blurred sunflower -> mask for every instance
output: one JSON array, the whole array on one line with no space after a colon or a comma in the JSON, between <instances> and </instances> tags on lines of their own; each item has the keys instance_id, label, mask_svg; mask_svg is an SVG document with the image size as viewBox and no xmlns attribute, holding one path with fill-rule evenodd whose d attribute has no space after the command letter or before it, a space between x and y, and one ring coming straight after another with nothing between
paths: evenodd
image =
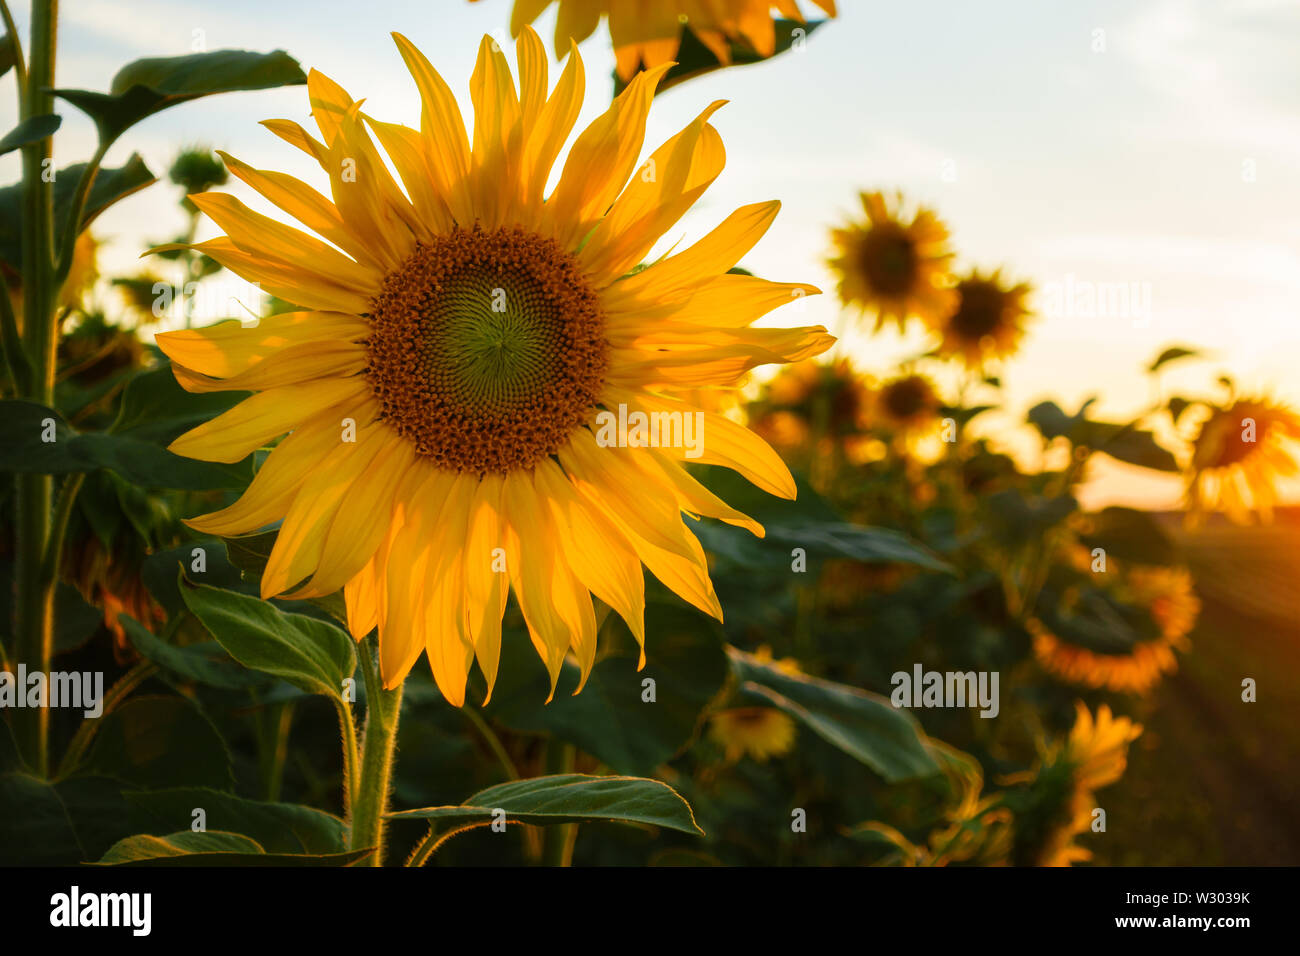
<instances>
[{"instance_id":1,"label":"blurred sunflower","mask_svg":"<svg viewBox=\"0 0 1300 956\"><path fill-rule=\"evenodd\" d=\"M559 3L554 39L556 56L564 56L572 41L581 42L593 33L605 15L616 55L618 78L627 83L639 69L650 69L676 61L684 29L688 29L723 65L732 62L732 43L742 44L764 59L775 53L776 35L771 9L776 8L785 19L806 22L797 0L657 0L652 3L635 3L624 0L515 0L511 18L511 35L516 36L554 3ZM836 16L836 0L813 0L830 17Z\"/></svg>"},{"instance_id":2,"label":"blurred sunflower","mask_svg":"<svg viewBox=\"0 0 1300 956\"><path fill-rule=\"evenodd\" d=\"M75 310L82 308L86 296L100 275L98 264L98 253L101 243L87 229L78 236L74 245L73 255L68 274L61 286L57 302L60 309ZM0 274L0 281L6 286L18 328L21 333L23 318L23 297L21 275L11 269L5 268Z\"/></svg>"},{"instance_id":3,"label":"blurred sunflower","mask_svg":"<svg viewBox=\"0 0 1300 956\"><path fill-rule=\"evenodd\" d=\"M1166 674L1176 670L1177 662L1171 641L1164 638L1137 643L1126 653L1102 653L1065 641L1049 630L1036 617L1026 621L1026 628L1032 636L1034 656L1043 669L1061 681L1097 689L1104 688L1118 693L1145 694Z\"/></svg>"},{"instance_id":4,"label":"blurred sunflower","mask_svg":"<svg viewBox=\"0 0 1300 956\"><path fill-rule=\"evenodd\" d=\"M1128 747L1143 731L1143 727L1124 717L1114 717L1106 704L1099 707L1095 719L1083 702L1076 702L1076 720L1066 740L1049 751L1043 762L1054 770L1067 769L1070 776L1066 799L1060 810L1061 825L1055 828L1043 847L1038 863L1042 866L1066 866L1091 858L1091 852L1073 842L1074 836L1088 831L1095 802L1095 791L1118 781L1125 771Z\"/></svg>"},{"instance_id":5,"label":"blurred sunflower","mask_svg":"<svg viewBox=\"0 0 1300 956\"><path fill-rule=\"evenodd\" d=\"M1188 650L1186 636L1194 626L1200 610L1200 602L1194 591L1190 573L1187 569L1152 566L1133 566L1125 571L1117 592L1124 600L1145 610L1160 631L1158 638L1138 642L1127 653L1103 653L1073 644L1052 633L1039 619L1032 619L1025 624L1033 638L1034 654L1040 666L1059 679L1079 685L1122 693L1145 694L1166 674L1177 670L1176 650Z\"/></svg>"},{"instance_id":6,"label":"blurred sunflower","mask_svg":"<svg viewBox=\"0 0 1300 956\"><path fill-rule=\"evenodd\" d=\"M1142 566L1130 567L1125 578L1125 588L1138 604L1147 609L1166 640L1181 648L1186 644L1185 638L1194 627L1201 609L1201 603L1195 592L1190 571L1184 567Z\"/></svg>"},{"instance_id":7,"label":"blurred sunflower","mask_svg":"<svg viewBox=\"0 0 1300 956\"><path fill-rule=\"evenodd\" d=\"M831 231L837 254L828 264L841 276L837 288L841 303L875 315L877 333L891 317L901 331L911 315L933 323L950 312L956 303L954 292L945 284L952 253L948 245L949 233L945 225L928 208L921 207L909 223L901 214L902 196L896 193L892 207L883 193L860 193L866 219Z\"/></svg>"},{"instance_id":8,"label":"blurred sunflower","mask_svg":"<svg viewBox=\"0 0 1300 956\"><path fill-rule=\"evenodd\" d=\"M733 763L747 756L758 762L765 762L772 757L784 756L792 748L796 734L795 722L782 711L767 707L748 707L723 710L710 716L709 736L724 749L726 762Z\"/></svg>"},{"instance_id":9,"label":"blurred sunflower","mask_svg":"<svg viewBox=\"0 0 1300 956\"><path fill-rule=\"evenodd\" d=\"M869 432L871 393L864 376L845 358L830 364L807 362L785 368L765 386L759 397L747 407L748 419L753 430L789 458L813 457L808 466L815 483L824 472L835 472L835 463L842 458L853 464L860 464L883 457L885 450L881 442Z\"/></svg>"},{"instance_id":10,"label":"blurred sunflower","mask_svg":"<svg viewBox=\"0 0 1300 956\"><path fill-rule=\"evenodd\" d=\"M758 364L792 361L823 352L834 340L821 328L752 330L753 320L813 288L727 273L767 230L780 204L744 206L692 247L631 272L724 168L723 144L708 122L716 102L651 156L657 177L634 176L651 99L666 66L641 74L574 142L554 191L543 197L549 174L583 104L583 65L575 49L550 96L546 52L535 31L526 27L518 40L520 91L497 44L484 37L470 86L476 121L471 141L450 89L420 52L401 35L394 37L423 98L421 130L374 120L340 86L313 70L307 86L322 141L288 120L267 121L268 128L318 160L331 182L333 202L296 179L225 158L229 171L333 244L253 212L229 194L205 193L191 199L229 234L194 247L274 295L310 310L267 316L253 329L231 322L159 336L179 381L191 391L238 389L256 394L173 442L172 451L203 460L235 462L284 434L239 502L189 523L206 534L239 534L283 520L261 582L262 595L307 598L343 590L352 634L359 639L377 627L383 682L395 687L425 651L446 699L461 706L469 667L476 658L491 691L498 666L502 614L511 589L553 685L571 648L585 680L595 659L596 626L591 593L617 610L644 646L642 564L688 602L720 618L702 546L682 522L683 509L763 533L761 526L716 498L682 468L688 449L604 447L591 427L600 409L695 417L705 436L697 462L730 466L770 493L793 498L796 485L778 455L744 427L666 396L658 390L731 385ZM369 134L377 136L402 180L396 184Z\"/></svg>"},{"instance_id":11,"label":"blurred sunflower","mask_svg":"<svg viewBox=\"0 0 1300 956\"><path fill-rule=\"evenodd\" d=\"M986 276L976 270L957 282L955 304L950 310L935 317L932 326L942 336L938 349L940 356L958 358L969 368L979 371L991 360L1007 358L1016 352L1024 335L1024 320L1029 314L1025 302L1030 292L1029 284L1005 285L998 270Z\"/></svg>"},{"instance_id":12,"label":"blurred sunflower","mask_svg":"<svg viewBox=\"0 0 1300 956\"><path fill-rule=\"evenodd\" d=\"M874 391L871 400L871 422L884 430L905 437L920 436L932 430L939 422L942 403L932 382L921 374L912 373L885 382Z\"/></svg>"},{"instance_id":13,"label":"blurred sunflower","mask_svg":"<svg viewBox=\"0 0 1300 956\"><path fill-rule=\"evenodd\" d=\"M1235 401L1230 407L1214 409L1202 424L1193 444L1192 456L1187 476L1187 499L1189 514L1193 520L1210 510L1223 509L1233 521L1246 522L1253 510L1264 520L1270 520L1278 492L1278 479L1300 474L1300 415L1284 405L1261 399Z\"/></svg>"}]
</instances>

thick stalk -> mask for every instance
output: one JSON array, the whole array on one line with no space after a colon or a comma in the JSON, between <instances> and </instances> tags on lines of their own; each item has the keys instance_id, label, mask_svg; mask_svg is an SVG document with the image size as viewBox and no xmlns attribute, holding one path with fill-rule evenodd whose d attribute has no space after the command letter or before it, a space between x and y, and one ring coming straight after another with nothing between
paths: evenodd
<instances>
[{"instance_id":1,"label":"thick stalk","mask_svg":"<svg viewBox=\"0 0 1300 956\"><path fill-rule=\"evenodd\" d=\"M49 137L23 147L23 214L22 231L23 343L31 373L24 397L48 406L52 404L57 331L54 315L55 304L52 141ZM53 588L41 587L42 566L50 539L52 479L49 475L19 475L16 486L15 657L30 669L48 673L53 649ZM32 5L31 40L22 119L52 112L56 39L57 0L35 0ZM41 777L49 774L48 708L17 710L13 716L19 745L31 768Z\"/></svg>"},{"instance_id":2,"label":"thick stalk","mask_svg":"<svg viewBox=\"0 0 1300 956\"><path fill-rule=\"evenodd\" d=\"M367 644L363 641L358 646L366 686L367 708L360 775L351 823L350 849L375 848L367 864L380 867L383 862L385 819L391 785L391 775L403 686L390 691L384 689Z\"/></svg>"}]
</instances>

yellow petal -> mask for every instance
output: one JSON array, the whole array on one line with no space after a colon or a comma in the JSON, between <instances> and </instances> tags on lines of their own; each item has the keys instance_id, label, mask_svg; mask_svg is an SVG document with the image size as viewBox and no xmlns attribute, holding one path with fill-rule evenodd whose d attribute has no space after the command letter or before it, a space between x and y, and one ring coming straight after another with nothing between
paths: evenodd
<instances>
[{"instance_id":1,"label":"yellow petal","mask_svg":"<svg viewBox=\"0 0 1300 956\"><path fill-rule=\"evenodd\" d=\"M465 603L467 634L487 683L487 692L484 705L490 700L497 673L501 643L501 624L509 589L508 567L504 567L498 558L504 558L504 532L501 514L502 477L498 475L487 475L478 485L470 509L464 552Z\"/></svg>"},{"instance_id":2,"label":"yellow petal","mask_svg":"<svg viewBox=\"0 0 1300 956\"><path fill-rule=\"evenodd\" d=\"M754 246L770 226L780 208L778 201L749 205L737 210L706 236L687 249L616 282L602 292L602 302L609 314L685 299L706 283L729 270Z\"/></svg>"},{"instance_id":3,"label":"yellow petal","mask_svg":"<svg viewBox=\"0 0 1300 956\"><path fill-rule=\"evenodd\" d=\"M721 172L725 164L725 151L720 137L707 121L725 102L720 100L711 104L687 127L656 150L614 203L608 214L595 229L578 257L597 287L608 284L642 261L657 240L695 203Z\"/></svg>"},{"instance_id":4,"label":"yellow petal","mask_svg":"<svg viewBox=\"0 0 1300 956\"><path fill-rule=\"evenodd\" d=\"M319 463L319 467L302 486L285 516L261 579L261 596L267 598L280 594L316 573L327 533L345 499L349 499L349 508L361 507L374 490L358 484L358 478L374 458L376 451L384 446L390 434L386 427L377 426L361 430L355 442L341 442Z\"/></svg>"},{"instance_id":5,"label":"yellow petal","mask_svg":"<svg viewBox=\"0 0 1300 956\"><path fill-rule=\"evenodd\" d=\"M362 376L347 379L330 379L269 389L249 397L230 410L178 437L168 448L173 453L200 460L231 463L239 461L268 442L335 405L346 416L356 419L358 425L368 423L374 404L371 390Z\"/></svg>"},{"instance_id":6,"label":"yellow petal","mask_svg":"<svg viewBox=\"0 0 1300 956\"><path fill-rule=\"evenodd\" d=\"M311 343L360 342L369 334L369 325L358 316L327 312L288 312L262 317L255 326L247 327L237 320L224 321L203 328L179 330L156 335L156 344L173 362L197 373L218 378L228 378L250 369L267 359L294 346Z\"/></svg>"},{"instance_id":7,"label":"yellow petal","mask_svg":"<svg viewBox=\"0 0 1300 956\"><path fill-rule=\"evenodd\" d=\"M538 465L535 472L538 489L551 508L565 560L573 572L585 587L620 614L642 648L642 665L644 665L644 579L641 565L630 543L602 513L584 502L555 463L548 459Z\"/></svg>"},{"instance_id":8,"label":"yellow petal","mask_svg":"<svg viewBox=\"0 0 1300 956\"><path fill-rule=\"evenodd\" d=\"M394 32L393 37L421 95L422 103L421 129L428 155L428 166L437 188L458 223L467 227L474 222L475 214L469 191L470 151L465 126L454 95L424 55L404 36Z\"/></svg>"},{"instance_id":9,"label":"yellow petal","mask_svg":"<svg viewBox=\"0 0 1300 956\"><path fill-rule=\"evenodd\" d=\"M797 489L786 465L764 440L745 427L721 415L696 409L685 403L646 392L607 387L602 402L608 406L615 407L622 402L631 410L640 410L648 414L663 412L699 415L702 426L699 457L690 459L701 464L717 464L733 469L764 490L787 499L795 499ZM675 457L684 459L689 448L668 448L661 449Z\"/></svg>"},{"instance_id":10,"label":"yellow petal","mask_svg":"<svg viewBox=\"0 0 1300 956\"><path fill-rule=\"evenodd\" d=\"M177 364L172 367L178 383L188 391L196 393L230 390L256 391L328 378L345 378L363 372L369 363L364 345L344 342L297 343L279 352L269 361L264 361L245 371L224 379L201 375Z\"/></svg>"},{"instance_id":11,"label":"yellow petal","mask_svg":"<svg viewBox=\"0 0 1300 956\"><path fill-rule=\"evenodd\" d=\"M395 495L412 468L415 458L413 445L381 423L374 428L384 436L372 452L372 459L357 480L357 486L365 492L355 495L334 517L325 536L316 571L307 587L291 596L295 599L330 595L343 587L369 560L382 543L392 519Z\"/></svg>"},{"instance_id":12,"label":"yellow petal","mask_svg":"<svg viewBox=\"0 0 1300 956\"><path fill-rule=\"evenodd\" d=\"M566 160L560 181L545 205L544 216L550 234L566 249L574 248L604 214L622 190L634 168L644 140L646 118L657 84L668 69L666 65L638 75L614 101L608 110L594 121L575 141Z\"/></svg>"},{"instance_id":13,"label":"yellow petal","mask_svg":"<svg viewBox=\"0 0 1300 956\"><path fill-rule=\"evenodd\" d=\"M201 533L225 536L256 531L284 517L303 483L319 466L320 461L338 444L339 430L336 418L326 411L293 431L271 452L241 497L232 505L207 515L189 519L185 523Z\"/></svg>"}]
</instances>

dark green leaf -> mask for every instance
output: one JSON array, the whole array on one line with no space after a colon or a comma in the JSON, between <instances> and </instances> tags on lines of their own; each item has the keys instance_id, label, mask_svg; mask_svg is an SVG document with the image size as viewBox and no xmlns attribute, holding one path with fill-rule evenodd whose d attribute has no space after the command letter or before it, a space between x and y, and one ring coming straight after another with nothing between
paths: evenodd
<instances>
[{"instance_id":1,"label":"dark green leaf","mask_svg":"<svg viewBox=\"0 0 1300 956\"><path fill-rule=\"evenodd\" d=\"M77 433L53 410L32 402L9 400L0 403L0 470L21 474L70 474L108 468L130 482L144 487L201 490L244 487L251 479L251 458L232 465L199 461L175 455L155 444L137 439L97 432Z\"/></svg>"},{"instance_id":2,"label":"dark green leaf","mask_svg":"<svg viewBox=\"0 0 1300 956\"><path fill-rule=\"evenodd\" d=\"M1160 354L1148 367L1147 372L1155 372L1168 363L1183 358L1201 355L1200 350L1181 347L1171 347L1163 350Z\"/></svg>"},{"instance_id":3,"label":"dark green leaf","mask_svg":"<svg viewBox=\"0 0 1300 956\"><path fill-rule=\"evenodd\" d=\"M46 114L28 118L20 123L0 140L0 156L31 143L34 143L53 135L60 127L62 120L60 116L53 114Z\"/></svg>"},{"instance_id":4,"label":"dark green leaf","mask_svg":"<svg viewBox=\"0 0 1300 956\"><path fill-rule=\"evenodd\" d=\"M24 773L0 773L0 866L22 865L29 866L66 864L81 860L81 849L63 803L52 785Z\"/></svg>"},{"instance_id":5,"label":"dark green leaf","mask_svg":"<svg viewBox=\"0 0 1300 956\"><path fill-rule=\"evenodd\" d=\"M236 50L224 50L173 57L136 60L121 69L112 82L109 94L73 89L55 89L54 93L81 109L95 121L102 144L111 143L127 129L147 117L171 106L217 93L265 89L306 83L306 78L296 60L280 49L268 54Z\"/></svg>"},{"instance_id":6,"label":"dark green leaf","mask_svg":"<svg viewBox=\"0 0 1300 956\"><path fill-rule=\"evenodd\" d=\"M593 776L566 774L515 781L491 787L475 794L459 806L437 807L391 813L391 819L425 819L457 826L494 821L494 811L504 811L507 820L530 825L546 825L608 821L653 825L683 832L702 835L689 805L674 789L657 780L625 776Z\"/></svg>"},{"instance_id":7,"label":"dark green leaf","mask_svg":"<svg viewBox=\"0 0 1300 956\"><path fill-rule=\"evenodd\" d=\"M347 826L340 818L311 807L294 804L254 801L206 788L179 788L125 793L126 800L159 824L159 832L168 834L181 826L190 826L193 822L193 810L202 808L206 826L214 830L240 834L255 841L268 852L288 854L333 854L346 850Z\"/></svg>"},{"instance_id":8,"label":"dark green leaf","mask_svg":"<svg viewBox=\"0 0 1300 956\"><path fill-rule=\"evenodd\" d=\"M136 696L102 719L91 747L82 764L83 770L144 787L190 785L229 789L232 785L229 753L215 726L184 697Z\"/></svg>"},{"instance_id":9,"label":"dark green leaf","mask_svg":"<svg viewBox=\"0 0 1300 956\"><path fill-rule=\"evenodd\" d=\"M140 654L160 667L183 678L209 686L227 689L240 689L266 682L266 676L248 670L236 663L220 645L213 642L180 647L154 635L127 614L120 614L119 619L130 642ZM179 616L172 620L177 625L183 619Z\"/></svg>"},{"instance_id":10,"label":"dark green leaf","mask_svg":"<svg viewBox=\"0 0 1300 956\"><path fill-rule=\"evenodd\" d=\"M117 168L100 168L86 202L78 229L78 234L109 206L154 182L155 178L138 155L133 154L124 166ZM16 184L0 189L0 259L18 269L21 261L22 184ZM54 209L55 221L61 230L68 219L71 202L87 164L76 164L57 171L54 180Z\"/></svg>"},{"instance_id":11,"label":"dark green leaf","mask_svg":"<svg viewBox=\"0 0 1300 956\"><path fill-rule=\"evenodd\" d=\"M98 862L103 865L245 866L350 866L370 855L370 849L328 854L268 854L257 842L239 834L216 831L197 832L186 830L163 836L141 834L119 841Z\"/></svg>"},{"instance_id":12,"label":"dark green leaf","mask_svg":"<svg viewBox=\"0 0 1300 956\"><path fill-rule=\"evenodd\" d=\"M742 651L729 647L728 652L742 693L770 706L777 707L834 746L871 768L889 782L931 775L939 769L925 745L923 733L914 718L904 710L895 708L887 698L856 688L800 674L789 674Z\"/></svg>"},{"instance_id":13,"label":"dark green leaf","mask_svg":"<svg viewBox=\"0 0 1300 956\"><path fill-rule=\"evenodd\" d=\"M188 608L231 655L247 667L277 676L306 691L338 699L343 692L343 679L353 677L356 665L352 638L337 627L303 615L283 612L271 604L257 598L204 585L191 586L182 581L182 596Z\"/></svg>"}]
</instances>

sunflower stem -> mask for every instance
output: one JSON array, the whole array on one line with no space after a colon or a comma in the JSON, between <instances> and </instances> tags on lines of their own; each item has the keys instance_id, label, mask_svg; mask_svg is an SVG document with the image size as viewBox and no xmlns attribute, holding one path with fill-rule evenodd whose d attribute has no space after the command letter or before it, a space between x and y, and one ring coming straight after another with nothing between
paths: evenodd
<instances>
[{"instance_id":1,"label":"sunflower stem","mask_svg":"<svg viewBox=\"0 0 1300 956\"><path fill-rule=\"evenodd\" d=\"M52 405L57 333L54 310L57 291L54 275L52 137L46 137L23 147L22 200L23 204L21 258L23 301L22 345L31 371L21 397L47 406ZM42 564L50 542L53 479L48 475L32 474L16 476L15 659L34 671L48 673L53 652L54 587L42 587ZM56 0L34 0L31 12L30 47L21 112L23 120L52 112L58 7ZM19 709L13 716L17 742L29 765L40 778L49 774L49 710L43 707Z\"/></svg>"},{"instance_id":2,"label":"sunflower stem","mask_svg":"<svg viewBox=\"0 0 1300 956\"><path fill-rule=\"evenodd\" d=\"M391 787L391 776L403 685L391 690L385 690L367 642L363 641L358 646L367 694L367 709L362 752L360 777L356 793L350 833L350 849L374 848L367 865L383 866L385 816Z\"/></svg>"}]
</instances>

